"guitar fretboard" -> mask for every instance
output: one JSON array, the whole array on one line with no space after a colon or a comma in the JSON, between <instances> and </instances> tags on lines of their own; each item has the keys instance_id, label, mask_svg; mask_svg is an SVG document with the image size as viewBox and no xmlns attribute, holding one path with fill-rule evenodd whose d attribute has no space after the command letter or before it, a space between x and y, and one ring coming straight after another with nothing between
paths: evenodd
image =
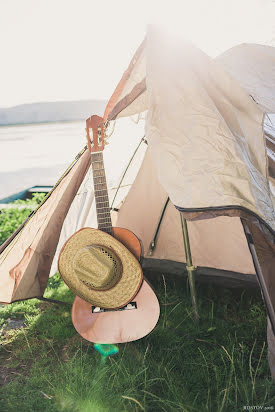
<instances>
[{"instance_id":1,"label":"guitar fretboard","mask_svg":"<svg viewBox=\"0 0 275 412\"><path fill-rule=\"evenodd\" d=\"M107 233L112 234L112 224L111 219L109 202L107 186L104 165L103 156L102 152L91 153L94 188L96 207L98 224L98 228L103 231Z\"/></svg>"}]
</instances>

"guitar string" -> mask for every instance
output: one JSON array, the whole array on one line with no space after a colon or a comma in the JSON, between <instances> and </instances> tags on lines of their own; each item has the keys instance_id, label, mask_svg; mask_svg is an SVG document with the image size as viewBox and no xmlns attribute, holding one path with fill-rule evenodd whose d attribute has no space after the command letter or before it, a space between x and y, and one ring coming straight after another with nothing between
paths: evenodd
<instances>
[{"instance_id":1,"label":"guitar string","mask_svg":"<svg viewBox=\"0 0 275 412\"><path fill-rule=\"evenodd\" d=\"M96 208L98 224L98 226L101 230L108 231L112 231L112 225L110 213L110 210L108 194L107 185L102 153L93 153L92 156L92 167L94 184L94 188ZM98 198L103 199L103 200L98 201Z\"/></svg>"}]
</instances>

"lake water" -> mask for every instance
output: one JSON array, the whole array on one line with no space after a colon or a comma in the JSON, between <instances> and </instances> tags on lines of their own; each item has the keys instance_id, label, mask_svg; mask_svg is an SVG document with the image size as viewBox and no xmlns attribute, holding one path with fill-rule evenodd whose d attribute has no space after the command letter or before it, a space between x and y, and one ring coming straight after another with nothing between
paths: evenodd
<instances>
[{"instance_id":1,"label":"lake water","mask_svg":"<svg viewBox=\"0 0 275 412\"><path fill-rule=\"evenodd\" d=\"M21 191L35 185L54 185L58 179L72 161L76 155L86 145L85 128L85 121L83 121L7 126L0 127L0 151L1 155L0 170L0 199ZM114 177L117 176L125 166L130 156L144 132L144 123L142 121L137 125L128 119L120 119L115 126L115 133L110 137L111 144L107 146L104 152L106 170L111 170Z\"/></svg>"},{"instance_id":2,"label":"lake water","mask_svg":"<svg viewBox=\"0 0 275 412\"><path fill-rule=\"evenodd\" d=\"M0 151L1 155L0 170L0 199L7 197L35 185L54 185L59 178L73 160L76 155L86 144L85 129L85 121L83 121L7 126L0 127ZM109 187L115 182L126 166L130 157L144 133L144 123L142 119L137 125L129 119L119 119L116 123L114 132L110 139L110 145L106 146L104 154L107 178ZM275 115L271 116L272 122L266 122L266 130L275 136Z\"/></svg>"}]
</instances>

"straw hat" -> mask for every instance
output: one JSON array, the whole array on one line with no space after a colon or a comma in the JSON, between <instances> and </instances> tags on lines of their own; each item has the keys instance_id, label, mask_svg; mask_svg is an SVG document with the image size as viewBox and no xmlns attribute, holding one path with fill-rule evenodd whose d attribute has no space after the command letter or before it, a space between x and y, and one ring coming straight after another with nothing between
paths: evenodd
<instances>
[{"instance_id":1,"label":"straw hat","mask_svg":"<svg viewBox=\"0 0 275 412\"><path fill-rule=\"evenodd\" d=\"M67 240L60 252L58 263L58 269L60 274L64 281L76 295L95 306L99 306L108 309L113 309L122 307L131 301L137 293L142 283L142 270L138 261L128 249L112 236L100 230L89 228L84 228L77 232Z\"/></svg>"}]
</instances>

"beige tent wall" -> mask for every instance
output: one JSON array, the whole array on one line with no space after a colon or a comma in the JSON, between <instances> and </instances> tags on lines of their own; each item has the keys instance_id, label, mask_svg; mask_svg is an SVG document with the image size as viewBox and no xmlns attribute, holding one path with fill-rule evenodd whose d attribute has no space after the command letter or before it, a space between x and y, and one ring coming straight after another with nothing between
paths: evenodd
<instances>
[{"instance_id":1,"label":"beige tent wall","mask_svg":"<svg viewBox=\"0 0 275 412\"><path fill-rule=\"evenodd\" d=\"M271 46L255 44L241 44L226 51L215 59L224 69L229 74L239 83L256 102L260 104L264 111L269 112L275 112L275 101L274 97L275 93L275 48Z\"/></svg>"},{"instance_id":2,"label":"beige tent wall","mask_svg":"<svg viewBox=\"0 0 275 412\"><path fill-rule=\"evenodd\" d=\"M135 233L142 241L145 258L185 262L184 248L179 213L170 201L161 224L156 247L151 255L149 246L153 239L165 203L167 199L167 194L158 181L155 169L149 152L147 152L140 170L125 200L120 208L115 221L116 226L127 228ZM255 275L255 270L241 223L239 218L219 217L214 219L188 222L189 233L192 251L193 263L197 266L216 268L246 274Z\"/></svg>"},{"instance_id":3,"label":"beige tent wall","mask_svg":"<svg viewBox=\"0 0 275 412\"><path fill-rule=\"evenodd\" d=\"M269 226L275 228L275 216L267 178L267 162L262 125L264 114L242 88L216 63L205 54L188 43L175 44L175 40L152 30L148 33L147 54L147 75L146 80L149 106L146 129L146 134L152 159L156 167L159 180L176 206L187 209L229 206L240 206L254 212L267 222ZM156 45L162 44L161 49Z\"/></svg>"},{"instance_id":4,"label":"beige tent wall","mask_svg":"<svg viewBox=\"0 0 275 412\"><path fill-rule=\"evenodd\" d=\"M9 303L16 300L24 299L43 295L48 279L51 265L56 249L57 244L64 219L68 211L72 201L90 165L90 156L87 150L72 168L69 173L65 176L46 201L31 218L13 240L0 255L0 276L1 280L0 295L0 302Z\"/></svg>"}]
</instances>

